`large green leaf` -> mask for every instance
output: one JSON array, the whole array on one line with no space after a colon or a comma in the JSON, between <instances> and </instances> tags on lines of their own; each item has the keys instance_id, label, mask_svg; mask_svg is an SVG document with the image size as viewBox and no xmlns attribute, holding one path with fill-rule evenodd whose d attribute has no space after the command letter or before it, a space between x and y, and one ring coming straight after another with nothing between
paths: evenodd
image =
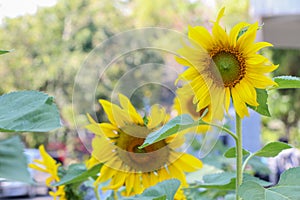
<instances>
[{"instance_id":1,"label":"large green leaf","mask_svg":"<svg viewBox=\"0 0 300 200\"><path fill-rule=\"evenodd\" d=\"M17 137L12 137L8 139L0 141L0 178L3 178L11 180L33 183L27 168L27 160L24 154L23 149L23 145L20 139L16 136Z\"/></svg>"},{"instance_id":2,"label":"large green leaf","mask_svg":"<svg viewBox=\"0 0 300 200\"><path fill-rule=\"evenodd\" d=\"M60 181L52 185L55 186L66 185L68 184L82 182L86 180L90 177L96 176L99 172L103 164L101 163L92 167L91 169L87 170L85 165L83 164L74 164L70 165L66 173L61 179Z\"/></svg>"},{"instance_id":3,"label":"large green leaf","mask_svg":"<svg viewBox=\"0 0 300 200\"><path fill-rule=\"evenodd\" d=\"M56 128L61 127L59 113L57 107L53 101L53 97L51 97L44 93L36 91L22 91L18 92L14 92L0 96L0 131L5 132L46 132L52 130Z\"/></svg>"},{"instance_id":4,"label":"large green leaf","mask_svg":"<svg viewBox=\"0 0 300 200\"><path fill-rule=\"evenodd\" d=\"M199 125L200 124L205 124L200 118L199 121L194 121L192 117L191 116L187 114L182 114L184 115L180 115L172 119L160 129L148 135L144 142L142 146L138 147L141 148L143 148L154 143L162 140L172 135L177 133L182 130Z\"/></svg>"},{"instance_id":5,"label":"large green leaf","mask_svg":"<svg viewBox=\"0 0 300 200\"><path fill-rule=\"evenodd\" d=\"M203 177L203 183L197 185L194 187L205 188L212 188L226 190L233 190L235 189L236 179L236 174L233 172L221 172L223 173L211 174L207 175ZM263 186L267 186L271 185L271 183L261 180L248 174L244 174L243 177L243 182L252 181L258 184Z\"/></svg>"},{"instance_id":6,"label":"large green leaf","mask_svg":"<svg viewBox=\"0 0 300 200\"><path fill-rule=\"evenodd\" d=\"M172 119L161 128L149 134L146 138L143 144L139 147L140 149L162 140L170 136L186 129L200 125L207 125L207 123L202 120L203 116L205 116L207 112L207 110L205 110L201 117L197 120L193 120L193 118L188 114L186 114L180 115Z\"/></svg>"},{"instance_id":7,"label":"large green leaf","mask_svg":"<svg viewBox=\"0 0 300 200\"><path fill-rule=\"evenodd\" d=\"M266 116L270 117L271 115L269 111L268 104L268 94L266 90L262 89L256 89L257 97L257 101L259 104L257 107L248 105L248 107L249 107L260 114Z\"/></svg>"},{"instance_id":8,"label":"large green leaf","mask_svg":"<svg viewBox=\"0 0 300 200\"><path fill-rule=\"evenodd\" d=\"M289 144L284 143L280 142L271 142L267 144L262 148L262 149L254 153L256 155L254 156L265 157L274 157L278 155L282 150L292 148Z\"/></svg>"},{"instance_id":9,"label":"large green leaf","mask_svg":"<svg viewBox=\"0 0 300 200\"><path fill-rule=\"evenodd\" d=\"M279 77L274 77L274 81L279 85L270 89L283 89L296 88L300 88L300 79L299 77L289 76L277 76Z\"/></svg>"},{"instance_id":10,"label":"large green leaf","mask_svg":"<svg viewBox=\"0 0 300 200\"><path fill-rule=\"evenodd\" d=\"M135 197L124 198L124 200L170 200L174 199L175 194L178 189L180 185L180 181L176 179L171 179L160 182L154 186L147 188L142 194L134 196Z\"/></svg>"},{"instance_id":11,"label":"large green leaf","mask_svg":"<svg viewBox=\"0 0 300 200\"><path fill-rule=\"evenodd\" d=\"M239 194L243 199L244 200L300 200L300 167L296 167L298 168L292 168L284 172L281 176L279 182L276 186L266 189L258 184L254 182L250 181L248 182L244 182L239 189Z\"/></svg>"},{"instance_id":12,"label":"large green leaf","mask_svg":"<svg viewBox=\"0 0 300 200\"><path fill-rule=\"evenodd\" d=\"M236 156L236 147L231 147L233 148L229 148L224 154L225 157L228 158L235 158ZM248 151L244 149L243 150L242 152L243 156L246 156L250 154L249 151Z\"/></svg>"}]
</instances>

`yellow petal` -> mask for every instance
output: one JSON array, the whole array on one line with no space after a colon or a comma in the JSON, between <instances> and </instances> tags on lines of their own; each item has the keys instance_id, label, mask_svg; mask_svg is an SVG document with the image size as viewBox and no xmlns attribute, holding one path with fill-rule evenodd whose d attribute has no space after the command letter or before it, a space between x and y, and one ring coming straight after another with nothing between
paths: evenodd
<instances>
[{"instance_id":1,"label":"yellow petal","mask_svg":"<svg viewBox=\"0 0 300 200\"><path fill-rule=\"evenodd\" d=\"M150 175L150 184L152 185L156 185L159 181L158 180L158 176L153 172L151 172Z\"/></svg>"},{"instance_id":2,"label":"yellow petal","mask_svg":"<svg viewBox=\"0 0 300 200\"><path fill-rule=\"evenodd\" d=\"M219 22L224 15L225 11L225 7L222 7L218 13L218 14L217 18L216 23L220 23Z\"/></svg>"},{"instance_id":3,"label":"yellow petal","mask_svg":"<svg viewBox=\"0 0 300 200\"><path fill-rule=\"evenodd\" d=\"M138 113L134 107L131 103L129 99L125 96L123 94L119 94L119 100L121 105L124 109L128 116L129 115L133 121L137 124L142 125L144 124L143 118Z\"/></svg>"},{"instance_id":4,"label":"yellow petal","mask_svg":"<svg viewBox=\"0 0 300 200\"><path fill-rule=\"evenodd\" d=\"M152 106L150 111L149 120L147 127L150 129L152 129L158 126L163 122L166 120L166 114L164 108L162 108L157 104L156 104Z\"/></svg>"},{"instance_id":5,"label":"yellow petal","mask_svg":"<svg viewBox=\"0 0 300 200\"><path fill-rule=\"evenodd\" d=\"M253 24L252 24L244 34L238 39L237 43L237 47L238 47L240 52L243 52L247 50L247 48L253 44L256 37L256 32L258 28L258 24L257 22Z\"/></svg>"},{"instance_id":6,"label":"yellow petal","mask_svg":"<svg viewBox=\"0 0 300 200\"><path fill-rule=\"evenodd\" d=\"M195 157L189 154L183 153L174 163L175 166L176 164L176 167L181 169L182 170L186 172L192 172L197 170L201 168L202 168L203 165L201 161Z\"/></svg>"},{"instance_id":7,"label":"yellow petal","mask_svg":"<svg viewBox=\"0 0 300 200\"><path fill-rule=\"evenodd\" d=\"M253 106L257 106L259 105L257 101L256 92L253 86L248 83L246 79L245 80L241 80L240 83L236 84L235 87L236 91L238 91L241 99L242 100L248 104Z\"/></svg>"},{"instance_id":8,"label":"yellow petal","mask_svg":"<svg viewBox=\"0 0 300 200\"><path fill-rule=\"evenodd\" d=\"M234 88L232 88L231 93L232 93L233 103L235 110L240 117L243 118L245 116L249 116L248 110L246 106L245 102L242 101L239 95L239 91L238 91Z\"/></svg>"},{"instance_id":9,"label":"yellow petal","mask_svg":"<svg viewBox=\"0 0 300 200\"><path fill-rule=\"evenodd\" d=\"M168 144L169 148L174 149L178 148L183 145L183 144L185 141L185 137L182 135L177 134L175 135L173 136L175 137L169 137L165 139L165 142Z\"/></svg>"},{"instance_id":10,"label":"yellow petal","mask_svg":"<svg viewBox=\"0 0 300 200\"><path fill-rule=\"evenodd\" d=\"M213 27L212 31L214 38L215 43L216 41L216 45L221 46L228 46L229 44L229 40L228 36L223 28L217 23L215 23Z\"/></svg>"},{"instance_id":11,"label":"yellow petal","mask_svg":"<svg viewBox=\"0 0 300 200\"><path fill-rule=\"evenodd\" d=\"M228 113L228 112L230 105L230 89L228 87L224 90L226 90L225 93L225 109L227 113Z\"/></svg>"},{"instance_id":12,"label":"yellow petal","mask_svg":"<svg viewBox=\"0 0 300 200\"><path fill-rule=\"evenodd\" d=\"M184 66L192 66L192 65L187 59L180 57L175 57L176 62Z\"/></svg>"},{"instance_id":13,"label":"yellow petal","mask_svg":"<svg viewBox=\"0 0 300 200\"><path fill-rule=\"evenodd\" d=\"M92 154L95 158L99 160L99 162L107 162L107 161L112 159L112 158L115 154L114 149L115 151L115 146L109 142L106 137L103 137L95 136L92 141L92 145L93 149Z\"/></svg>"},{"instance_id":14,"label":"yellow petal","mask_svg":"<svg viewBox=\"0 0 300 200\"><path fill-rule=\"evenodd\" d=\"M158 170L157 174L158 173L159 182L162 182L163 181L171 178L169 174L166 170L167 169L161 168L163 169Z\"/></svg>"},{"instance_id":15,"label":"yellow petal","mask_svg":"<svg viewBox=\"0 0 300 200\"><path fill-rule=\"evenodd\" d=\"M250 56L246 56L246 63L247 67L249 65L255 65L262 64L268 61L269 60L265 57L259 54L253 54Z\"/></svg>"},{"instance_id":16,"label":"yellow petal","mask_svg":"<svg viewBox=\"0 0 300 200\"><path fill-rule=\"evenodd\" d=\"M150 182L150 174L148 173L142 173L142 180L143 186L144 188L148 188L148 187L152 186Z\"/></svg>"},{"instance_id":17,"label":"yellow petal","mask_svg":"<svg viewBox=\"0 0 300 200\"><path fill-rule=\"evenodd\" d=\"M271 72L277 69L279 65L273 65L269 66L263 65L248 65L246 71L246 72L257 73L261 73L263 74Z\"/></svg>"},{"instance_id":18,"label":"yellow petal","mask_svg":"<svg viewBox=\"0 0 300 200\"><path fill-rule=\"evenodd\" d=\"M274 46L271 43L267 42L260 42L256 43L252 45L246 49L245 48L244 55L246 55L253 54L260 50L261 49L267 47Z\"/></svg>"},{"instance_id":19,"label":"yellow petal","mask_svg":"<svg viewBox=\"0 0 300 200\"><path fill-rule=\"evenodd\" d=\"M168 166L168 167L170 174L171 177L179 179L182 185L183 186L187 186L187 185L186 181L185 176L182 170L178 169L175 165L172 164Z\"/></svg>"},{"instance_id":20,"label":"yellow petal","mask_svg":"<svg viewBox=\"0 0 300 200\"><path fill-rule=\"evenodd\" d=\"M113 178L109 186L105 187L103 187L104 191L106 189L116 190L123 186L125 182L125 180L127 176L127 174L123 172L119 171L120 172L117 172L115 176Z\"/></svg>"},{"instance_id":21,"label":"yellow petal","mask_svg":"<svg viewBox=\"0 0 300 200\"><path fill-rule=\"evenodd\" d=\"M134 193L136 194L138 194L142 193L143 190L141 189L143 189L141 185L141 175L140 173L136 173L135 175L134 173L134 187L133 185L134 189Z\"/></svg>"},{"instance_id":22,"label":"yellow petal","mask_svg":"<svg viewBox=\"0 0 300 200\"><path fill-rule=\"evenodd\" d=\"M126 195L128 196L133 192L131 191L135 188L133 188L135 179L134 173L129 173L126 180L125 179L126 191Z\"/></svg>"},{"instance_id":23,"label":"yellow petal","mask_svg":"<svg viewBox=\"0 0 300 200\"><path fill-rule=\"evenodd\" d=\"M244 22L241 22L239 23L233 27L231 31L230 32L229 38L230 44L234 45L231 47L235 48L236 47L237 37L239 33L241 30L242 29L248 26L249 26L249 24Z\"/></svg>"},{"instance_id":24,"label":"yellow petal","mask_svg":"<svg viewBox=\"0 0 300 200\"><path fill-rule=\"evenodd\" d=\"M38 166L34 164L30 163L28 166L33 169L43 172L48 173L48 170L45 169Z\"/></svg>"},{"instance_id":25,"label":"yellow petal","mask_svg":"<svg viewBox=\"0 0 300 200\"><path fill-rule=\"evenodd\" d=\"M223 111L224 106L225 96L225 88L220 88L217 86L213 86L210 91L212 96L211 99L211 108L213 117L219 120L222 120L224 115L224 109Z\"/></svg>"},{"instance_id":26,"label":"yellow petal","mask_svg":"<svg viewBox=\"0 0 300 200\"><path fill-rule=\"evenodd\" d=\"M263 75L259 74L251 73L247 73L246 79L256 88L263 89L267 89L265 88L269 87L277 85L278 84L274 82L274 81L267 77Z\"/></svg>"},{"instance_id":27,"label":"yellow petal","mask_svg":"<svg viewBox=\"0 0 300 200\"><path fill-rule=\"evenodd\" d=\"M213 42L212 38L210 34L207 30L207 29L201 26L192 27L190 26L187 28L189 29L188 34L189 39L193 41L199 45L201 47L205 49L208 49L212 47Z\"/></svg>"},{"instance_id":28,"label":"yellow petal","mask_svg":"<svg viewBox=\"0 0 300 200\"><path fill-rule=\"evenodd\" d=\"M100 104L102 105L104 110L107 115L109 120L112 124L118 126L116 127L121 127L125 125L126 123L130 123L131 121L130 117L118 106L105 100L99 100Z\"/></svg>"},{"instance_id":29,"label":"yellow petal","mask_svg":"<svg viewBox=\"0 0 300 200\"><path fill-rule=\"evenodd\" d=\"M105 165L103 165L100 171L99 179L98 182L101 183L106 181L112 178L117 172L116 170L112 168Z\"/></svg>"},{"instance_id":30,"label":"yellow petal","mask_svg":"<svg viewBox=\"0 0 300 200\"><path fill-rule=\"evenodd\" d=\"M113 125L117 125L116 120L115 122L114 115L117 114L113 112L111 104L112 104L112 103L106 100L99 100L99 102L102 106L109 120Z\"/></svg>"}]
</instances>

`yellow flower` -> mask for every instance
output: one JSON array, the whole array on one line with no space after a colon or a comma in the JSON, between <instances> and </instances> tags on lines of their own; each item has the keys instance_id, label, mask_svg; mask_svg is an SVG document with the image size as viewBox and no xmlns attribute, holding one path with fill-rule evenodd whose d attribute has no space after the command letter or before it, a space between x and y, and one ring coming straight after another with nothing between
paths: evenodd
<instances>
[{"instance_id":1,"label":"yellow flower","mask_svg":"<svg viewBox=\"0 0 300 200\"><path fill-rule=\"evenodd\" d=\"M109 185L102 189L118 190L121 186L125 186L124 196L128 196L141 193L144 189L154 185L164 180L172 178L178 178L181 182L181 186L187 186L184 172L190 172L202 168L202 162L196 158L188 154L180 152L176 152L174 149L182 145L184 141L183 137L177 136L169 137L164 140L160 141L142 149L137 148L143 144L146 136L151 132L162 126L169 118L166 114L164 110L157 105L152 106L149 116L143 119L130 102L126 96L119 94L120 107L105 100L100 100L100 103L106 113L110 123L97 123L89 116L90 124L85 127L95 134L92 143L93 150L92 157L88 163L88 167L100 162L105 164L100 170L100 174L95 183L96 185L103 182L110 180ZM175 199L185 199L182 189L176 193Z\"/></svg>"},{"instance_id":2,"label":"yellow flower","mask_svg":"<svg viewBox=\"0 0 300 200\"><path fill-rule=\"evenodd\" d=\"M203 26L189 27L188 36L192 46L185 46L177 52L182 57L176 57L177 62L189 67L188 69L181 74L179 78L189 82L195 94L194 103L197 103L197 112L209 105L213 116L218 119L222 119L224 115L224 109L228 112L231 97L235 110L240 117L249 116L247 105L258 106L257 97L255 88L264 89L277 84L264 74L274 71L278 67L272 64L268 59L256 52L265 47L272 46L272 44L265 42L259 42L255 43L256 33L259 23L249 24L242 22L233 27L229 34L218 24L224 13L224 7L219 13L217 19L212 28L212 36ZM247 28L247 31L238 38L240 31Z\"/></svg>"},{"instance_id":3,"label":"yellow flower","mask_svg":"<svg viewBox=\"0 0 300 200\"><path fill-rule=\"evenodd\" d=\"M50 175L46 180L46 185L49 187L51 187L51 183L60 181L60 179L58 175L58 168L60 165L60 163L57 163L45 150L44 146L40 144L39 149L40 153L42 158L42 160L39 160L35 159L34 162L36 163L30 163L28 166L33 169L47 173ZM67 200L65 194L64 187L63 185L58 187L56 191L50 191L49 194L54 197L54 200L56 200L58 196L60 200Z\"/></svg>"},{"instance_id":4,"label":"yellow flower","mask_svg":"<svg viewBox=\"0 0 300 200\"><path fill-rule=\"evenodd\" d=\"M176 90L176 96L174 99L173 105L173 109L177 111L177 114L190 114L194 120L197 120L203 113L206 109L207 108L204 108L197 112L196 110L196 106L193 102L193 99L195 95L193 91L193 90L189 84L186 84ZM204 133L208 131L209 130L209 126L205 125L201 125L195 128L188 129L187 132L191 132ZM208 111L206 115L202 118L203 121L208 122L212 121L212 116L208 106Z\"/></svg>"}]
</instances>

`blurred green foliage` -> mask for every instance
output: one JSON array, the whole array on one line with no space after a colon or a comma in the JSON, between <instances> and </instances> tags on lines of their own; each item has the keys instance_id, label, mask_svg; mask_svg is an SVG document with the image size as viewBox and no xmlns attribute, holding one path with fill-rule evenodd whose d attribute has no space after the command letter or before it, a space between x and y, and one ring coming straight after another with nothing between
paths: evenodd
<instances>
[{"instance_id":1,"label":"blurred green foliage","mask_svg":"<svg viewBox=\"0 0 300 200\"><path fill-rule=\"evenodd\" d=\"M263 138L264 142L273 141L279 140L280 138L284 138L288 140L290 144L300 147L300 106L300 93L299 89L283 89L279 90L270 91L269 100L269 106L272 117L263 119ZM300 57L300 50L294 49L278 49L274 48L269 51L270 56L274 63L281 66L274 72L274 76L276 76L284 74L294 76L300 76L300 63L299 65Z\"/></svg>"}]
</instances>

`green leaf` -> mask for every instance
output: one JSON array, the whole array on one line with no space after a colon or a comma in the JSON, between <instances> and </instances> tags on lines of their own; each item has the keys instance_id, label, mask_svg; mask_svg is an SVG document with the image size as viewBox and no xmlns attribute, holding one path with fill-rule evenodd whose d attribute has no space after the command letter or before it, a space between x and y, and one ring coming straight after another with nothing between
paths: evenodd
<instances>
[{"instance_id":1,"label":"green leaf","mask_svg":"<svg viewBox=\"0 0 300 200\"><path fill-rule=\"evenodd\" d=\"M196 126L200 124L207 124L201 120L201 118L200 117L199 121L194 121L192 117L191 116L187 114L182 114L184 115L180 115L172 119L167 123L160 129L156 131L149 134L142 145L139 147L140 149L150 145L154 143L162 140L185 129Z\"/></svg>"},{"instance_id":2,"label":"green leaf","mask_svg":"<svg viewBox=\"0 0 300 200\"><path fill-rule=\"evenodd\" d=\"M272 88L270 89L285 89L296 88L300 88L300 79L299 77L289 76L277 76L279 77L274 77L273 80L279 85Z\"/></svg>"},{"instance_id":3,"label":"green leaf","mask_svg":"<svg viewBox=\"0 0 300 200\"><path fill-rule=\"evenodd\" d=\"M259 158L258 157L254 157L250 160L249 160L248 164L252 167L253 171L257 172L263 175L269 175L271 172L267 165Z\"/></svg>"},{"instance_id":4,"label":"green leaf","mask_svg":"<svg viewBox=\"0 0 300 200\"><path fill-rule=\"evenodd\" d=\"M245 33L246 33L250 26L247 26L243 28L239 31L236 41L237 40ZM259 25L257 30L259 30L263 28L263 24L261 25Z\"/></svg>"},{"instance_id":5,"label":"green leaf","mask_svg":"<svg viewBox=\"0 0 300 200\"><path fill-rule=\"evenodd\" d=\"M224 198L224 200L236 200L236 195L234 194L227 194Z\"/></svg>"},{"instance_id":6,"label":"green leaf","mask_svg":"<svg viewBox=\"0 0 300 200\"><path fill-rule=\"evenodd\" d=\"M176 179L171 179L160 182L154 186L147 188L142 194L134 196L135 197L124 198L124 200L170 200L174 199L175 194L178 189L180 185L180 181Z\"/></svg>"},{"instance_id":7,"label":"green leaf","mask_svg":"<svg viewBox=\"0 0 300 200\"><path fill-rule=\"evenodd\" d=\"M5 54L10 52L11 51L5 50L0 50L0 55Z\"/></svg>"},{"instance_id":8,"label":"green leaf","mask_svg":"<svg viewBox=\"0 0 300 200\"><path fill-rule=\"evenodd\" d=\"M87 170L85 165L83 164L74 164L70 165L66 173L61 179L60 181L52 185L55 186L66 185L68 184L82 182L86 180L90 177L94 176L98 174L103 164L101 163L92 167L91 169Z\"/></svg>"},{"instance_id":9,"label":"green leaf","mask_svg":"<svg viewBox=\"0 0 300 200\"><path fill-rule=\"evenodd\" d=\"M259 104L256 108L255 106L247 105L247 106L260 114L265 116L270 117L271 115L269 111L267 100L268 100L268 94L266 90L262 89L256 89L257 97L257 101Z\"/></svg>"},{"instance_id":10,"label":"green leaf","mask_svg":"<svg viewBox=\"0 0 300 200\"><path fill-rule=\"evenodd\" d=\"M61 127L59 113L57 108L53 101L53 97L50 97L46 94L41 92L35 91L22 91L20 92L14 92L0 96L0 131L5 132L45 132Z\"/></svg>"},{"instance_id":11,"label":"green leaf","mask_svg":"<svg viewBox=\"0 0 300 200\"><path fill-rule=\"evenodd\" d=\"M236 147L231 147L233 148L229 148L224 154L225 157L228 158L235 158L236 156ZM250 154L247 150L243 149L243 154L242 152L243 156L246 156Z\"/></svg>"},{"instance_id":12,"label":"green leaf","mask_svg":"<svg viewBox=\"0 0 300 200\"><path fill-rule=\"evenodd\" d=\"M27 165L27 160L24 154L23 147L23 145L19 137L15 136L5 140L1 140L0 143L0 178L4 178L6 179L25 182L29 183L33 183L33 182L29 173Z\"/></svg>"},{"instance_id":13,"label":"green leaf","mask_svg":"<svg viewBox=\"0 0 300 200\"><path fill-rule=\"evenodd\" d=\"M222 173L212 174L204 176L203 179L204 184L199 184L194 187L205 188L212 188L224 190L233 190L235 189L236 179L236 174L233 172L224 172ZM251 176L252 175L247 174L243 174L243 180L244 182L251 181L263 186L268 186L272 184L270 183L259 179L259 178Z\"/></svg>"},{"instance_id":14,"label":"green leaf","mask_svg":"<svg viewBox=\"0 0 300 200\"><path fill-rule=\"evenodd\" d=\"M210 174L214 174L223 172L223 170L217 168L211 165L204 164L202 168L199 170L192 172L191 172L186 175L186 179L188 184L195 184L195 183L203 181L203 177L206 175Z\"/></svg>"},{"instance_id":15,"label":"green leaf","mask_svg":"<svg viewBox=\"0 0 300 200\"><path fill-rule=\"evenodd\" d=\"M278 183L276 186L266 189L258 184L251 181L247 182L245 182L240 186L239 190L239 194L243 199L244 200L299 200L300 198L300 167L296 167L298 168L293 168L289 169L282 174Z\"/></svg>"},{"instance_id":16,"label":"green leaf","mask_svg":"<svg viewBox=\"0 0 300 200\"><path fill-rule=\"evenodd\" d=\"M289 144L284 143L280 142L273 142L266 144L262 149L254 153L256 155L254 156L265 157L274 157L278 155L282 150L292 148Z\"/></svg>"}]
</instances>

